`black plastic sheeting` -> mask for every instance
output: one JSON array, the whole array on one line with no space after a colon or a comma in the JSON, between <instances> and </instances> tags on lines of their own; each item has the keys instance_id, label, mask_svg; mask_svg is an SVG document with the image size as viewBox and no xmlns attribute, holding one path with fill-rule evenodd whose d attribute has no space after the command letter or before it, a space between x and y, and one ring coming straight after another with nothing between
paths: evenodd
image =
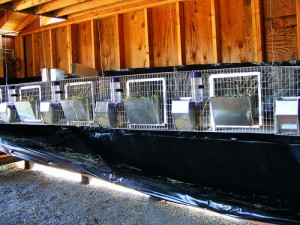
<instances>
[{"instance_id":1,"label":"black plastic sheeting","mask_svg":"<svg viewBox=\"0 0 300 225\"><path fill-rule=\"evenodd\" d=\"M240 218L283 224L300 224L300 194L300 139L296 137L289 137L270 135L251 135L211 133L149 132L139 132L120 130L107 130L99 128L62 127L48 126L9 125L0 124L0 143L2 151L25 160L75 171L101 178L108 181L143 192L156 198L197 207L207 208L214 211Z\"/></svg>"}]
</instances>

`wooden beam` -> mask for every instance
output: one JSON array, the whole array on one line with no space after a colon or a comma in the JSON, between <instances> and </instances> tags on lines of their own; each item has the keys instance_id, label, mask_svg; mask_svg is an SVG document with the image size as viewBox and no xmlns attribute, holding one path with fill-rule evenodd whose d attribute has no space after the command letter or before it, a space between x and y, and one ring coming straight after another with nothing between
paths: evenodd
<instances>
[{"instance_id":1,"label":"wooden beam","mask_svg":"<svg viewBox=\"0 0 300 225\"><path fill-rule=\"evenodd\" d=\"M90 9L96 8L100 8L104 6L120 3L124 4L125 3L130 0L92 0L87 2L75 5L68 7L63 8L59 10L57 10L56 14L58 17L63 16L64 16L75 13L84 11ZM62 0L58 0L60 1ZM142 0L138 0L140 1Z\"/></svg>"},{"instance_id":2,"label":"wooden beam","mask_svg":"<svg viewBox=\"0 0 300 225\"><path fill-rule=\"evenodd\" d=\"M18 11L22 10L36 6L38 6L45 3L50 2L52 1L50 0L21 0L23 1L19 1L14 4L15 9Z\"/></svg>"},{"instance_id":3,"label":"wooden beam","mask_svg":"<svg viewBox=\"0 0 300 225\"><path fill-rule=\"evenodd\" d=\"M252 21L252 34L253 38L254 56L254 61L257 62L262 62L263 60L262 40L262 14L261 1L259 0L253 0L251 1ZM296 0L298 1L300 0Z\"/></svg>"},{"instance_id":4,"label":"wooden beam","mask_svg":"<svg viewBox=\"0 0 300 225\"><path fill-rule=\"evenodd\" d=\"M0 0L0 4L5 4L3 3L11 2L11 0Z\"/></svg>"},{"instance_id":5,"label":"wooden beam","mask_svg":"<svg viewBox=\"0 0 300 225\"><path fill-rule=\"evenodd\" d=\"M3 28L7 23L10 17L12 17L12 16L14 12L12 11L5 11L5 15L1 18L0 23L0 29L4 29Z\"/></svg>"},{"instance_id":6,"label":"wooden beam","mask_svg":"<svg viewBox=\"0 0 300 225\"><path fill-rule=\"evenodd\" d=\"M296 0L296 6L297 22L297 39L298 55L298 60L300 60L300 0Z\"/></svg>"},{"instance_id":7,"label":"wooden beam","mask_svg":"<svg viewBox=\"0 0 300 225\"><path fill-rule=\"evenodd\" d=\"M66 36L67 40L67 59L68 65L66 73L70 74L72 71L72 50L73 52L72 45L72 27L71 25L67 25L67 38Z\"/></svg>"},{"instance_id":8,"label":"wooden beam","mask_svg":"<svg viewBox=\"0 0 300 225\"><path fill-rule=\"evenodd\" d=\"M40 5L37 10L39 14L41 14L52 11L59 9L60 9L68 7L82 3L86 2L86 0L63 0L65 1L59 0L53 0L49 2L44 4ZM96 4L94 1L94 5Z\"/></svg>"},{"instance_id":9,"label":"wooden beam","mask_svg":"<svg viewBox=\"0 0 300 225\"><path fill-rule=\"evenodd\" d=\"M17 31L21 31L22 30L30 24L36 19L39 17L36 15L28 15L25 20L22 21L15 30Z\"/></svg>"},{"instance_id":10,"label":"wooden beam","mask_svg":"<svg viewBox=\"0 0 300 225\"><path fill-rule=\"evenodd\" d=\"M147 56L146 61L146 67L152 67L154 63L153 58L153 51L151 47L152 47L150 35L152 31L152 27L150 22L149 22L151 18L151 9L145 8L144 11L145 29L145 40Z\"/></svg>"},{"instance_id":11,"label":"wooden beam","mask_svg":"<svg viewBox=\"0 0 300 225\"><path fill-rule=\"evenodd\" d=\"M214 63L220 63L221 61L221 52L220 39L221 39L220 35L219 16L219 7L218 0L211 0L211 18L212 30L213 46L213 50L212 48Z\"/></svg>"}]
</instances>

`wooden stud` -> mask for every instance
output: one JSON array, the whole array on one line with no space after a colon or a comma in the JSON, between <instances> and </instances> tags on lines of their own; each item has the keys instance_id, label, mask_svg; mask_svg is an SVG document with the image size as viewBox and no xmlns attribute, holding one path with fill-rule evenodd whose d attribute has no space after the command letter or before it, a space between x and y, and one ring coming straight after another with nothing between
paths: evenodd
<instances>
[{"instance_id":1,"label":"wooden stud","mask_svg":"<svg viewBox=\"0 0 300 225\"><path fill-rule=\"evenodd\" d=\"M95 49L95 37L94 33L95 35L94 26L94 20L91 20L90 23L91 29L90 27L91 31L91 57L91 67L96 68L96 64Z\"/></svg>"},{"instance_id":2,"label":"wooden stud","mask_svg":"<svg viewBox=\"0 0 300 225\"><path fill-rule=\"evenodd\" d=\"M125 63L124 46L124 30L122 25L123 23L123 16L118 14L117 16L116 14L116 25L115 30L116 28L115 35L116 33L115 37L116 49L115 47L116 53L115 52L116 59L116 69L121 69L125 67Z\"/></svg>"},{"instance_id":3,"label":"wooden stud","mask_svg":"<svg viewBox=\"0 0 300 225\"><path fill-rule=\"evenodd\" d=\"M72 45L72 38L71 25L67 25L67 44L66 48L67 56L66 54L67 60L67 64L68 64L66 68L67 68L66 74L67 73L71 73L72 69L72 50L73 52Z\"/></svg>"},{"instance_id":4,"label":"wooden stud","mask_svg":"<svg viewBox=\"0 0 300 225\"><path fill-rule=\"evenodd\" d=\"M211 18L212 32L213 46L212 50L214 63L220 63L221 61L221 54L220 39L221 39L220 35L219 16L219 7L218 0L211 0Z\"/></svg>"},{"instance_id":5,"label":"wooden stud","mask_svg":"<svg viewBox=\"0 0 300 225\"><path fill-rule=\"evenodd\" d=\"M300 0L296 0L296 6L297 22L297 39L298 55L298 60L300 60Z\"/></svg>"},{"instance_id":6,"label":"wooden stud","mask_svg":"<svg viewBox=\"0 0 300 225\"><path fill-rule=\"evenodd\" d=\"M176 18L176 33L173 35L176 35L177 43L177 50L176 48L177 54L177 65L182 65L186 63L185 56L185 42L184 38L185 38L183 26L183 21L184 17L183 12L183 3L181 2L177 2L176 5L176 14L175 12ZM171 22L173 22L172 20Z\"/></svg>"},{"instance_id":7,"label":"wooden stud","mask_svg":"<svg viewBox=\"0 0 300 225\"><path fill-rule=\"evenodd\" d=\"M151 42L149 31L151 32L151 23L149 22L151 18L151 10L147 8L145 8L144 11L144 15L145 31L145 44L146 58L145 67L152 67L153 65L153 60L151 60L153 55L152 51L151 50Z\"/></svg>"},{"instance_id":8,"label":"wooden stud","mask_svg":"<svg viewBox=\"0 0 300 225\"><path fill-rule=\"evenodd\" d=\"M0 61L0 77L4 77L3 61L1 58ZM0 35L0 49L3 49L3 42L2 35Z\"/></svg>"},{"instance_id":9,"label":"wooden stud","mask_svg":"<svg viewBox=\"0 0 300 225\"><path fill-rule=\"evenodd\" d=\"M251 1L252 17L252 30L254 53L254 61L258 62L262 62L263 60L262 41L262 22L261 1L259 0L253 0Z\"/></svg>"}]
</instances>

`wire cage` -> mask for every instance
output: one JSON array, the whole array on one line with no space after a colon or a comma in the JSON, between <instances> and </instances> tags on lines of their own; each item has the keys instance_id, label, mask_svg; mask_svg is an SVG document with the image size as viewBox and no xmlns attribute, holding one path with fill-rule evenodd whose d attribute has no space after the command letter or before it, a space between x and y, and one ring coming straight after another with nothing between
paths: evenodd
<instances>
[{"instance_id":1,"label":"wire cage","mask_svg":"<svg viewBox=\"0 0 300 225\"><path fill-rule=\"evenodd\" d=\"M69 79L60 81L61 86L63 89L63 94L60 103L65 117L59 125L83 126L96 126L95 119L95 102L94 98L95 94L95 87L99 78L97 77L92 77L90 78L83 78Z\"/></svg>"},{"instance_id":2,"label":"wire cage","mask_svg":"<svg viewBox=\"0 0 300 225\"><path fill-rule=\"evenodd\" d=\"M27 107L31 109L29 119L20 118L22 123L31 123L70 126L100 126L116 129L161 130L167 131L178 130L201 132L267 133L272 133L288 135L299 135L299 102L300 66L258 66L256 67L246 67L158 73L140 74L124 76L116 76L122 91L122 100L116 105L112 98L112 89L110 77L99 77L67 79L53 82L39 82L0 86L1 115L9 109L13 113L14 107L9 105L14 103L21 115L26 115ZM201 72L203 86L201 100L196 108L193 102L190 72ZM8 93L13 87L15 92L13 100ZM9 123L20 122L17 120L5 120ZM185 122L189 122L188 126Z\"/></svg>"}]
</instances>

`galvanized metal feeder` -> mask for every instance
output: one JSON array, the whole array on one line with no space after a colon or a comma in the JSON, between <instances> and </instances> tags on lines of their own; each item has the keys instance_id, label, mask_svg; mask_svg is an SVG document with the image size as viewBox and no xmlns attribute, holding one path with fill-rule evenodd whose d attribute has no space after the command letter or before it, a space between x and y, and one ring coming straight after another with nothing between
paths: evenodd
<instances>
[{"instance_id":1,"label":"galvanized metal feeder","mask_svg":"<svg viewBox=\"0 0 300 225\"><path fill-rule=\"evenodd\" d=\"M32 100L30 101L23 101L15 102L15 106L17 110L19 117L21 121L34 121L39 120L39 115L38 108L39 108L37 100Z\"/></svg>"},{"instance_id":2,"label":"galvanized metal feeder","mask_svg":"<svg viewBox=\"0 0 300 225\"><path fill-rule=\"evenodd\" d=\"M195 103L190 101L190 99L180 99L178 100L172 100L172 108L171 112L174 120L174 124L176 128L176 129L183 130L194 130L196 127L196 114Z\"/></svg>"},{"instance_id":3,"label":"galvanized metal feeder","mask_svg":"<svg viewBox=\"0 0 300 225\"><path fill-rule=\"evenodd\" d=\"M65 117L67 121L90 121L91 119L90 111L89 100L86 98L82 98L84 99L67 100L63 100L62 99L61 104Z\"/></svg>"},{"instance_id":4,"label":"galvanized metal feeder","mask_svg":"<svg viewBox=\"0 0 300 225\"><path fill-rule=\"evenodd\" d=\"M275 121L276 133L279 134L289 134L300 135L299 122L299 103L300 98L298 97L283 97L276 99L275 114Z\"/></svg>"},{"instance_id":5,"label":"galvanized metal feeder","mask_svg":"<svg viewBox=\"0 0 300 225\"><path fill-rule=\"evenodd\" d=\"M126 113L128 119L130 124L158 124L162 123L161 118L160 102L158 97L155 97L151 98L147 98L127 99L123 100Z\"/></svg>"},{"instance_id":6,"label":"galvanized metal feeder","mask_svg":"<svg viewBox=\"0 0 300 225\"><path fill-rule=\"evenodd\" d=\"M4 103L0 103L0 110L1 120L5 123L15 123L20 122L20 119L17 111L14 105L10 105L6 102Z\"/></svg>"},{"instance_id":7,"label":"galvanized metal feeder","mask_svg":"<svg viewBox=\"0 0 300 225\"><path fill-rule=\"evenodd\" d=\"M113 103L106 101L99 101L101 102L96 102L95 110L96 118L97 122L101 125L99 126L113 128L116 126L117 122L117 111L114 103Z\"/></svg>"},{"instance_id":8,"label":"galvanized metal feeder","mask_svg":"<svg viewBox=\"0 0 300 225\"><path fill-rule=\"evenodd\" d=\"M219 126L223 127L230 126L232 127L237 126L252 126L253 124L252 113L251 101L249 97L214 97L210 99L210 103L212 112L213 119L215 126Z\"/></svg>"}]
</instances>

